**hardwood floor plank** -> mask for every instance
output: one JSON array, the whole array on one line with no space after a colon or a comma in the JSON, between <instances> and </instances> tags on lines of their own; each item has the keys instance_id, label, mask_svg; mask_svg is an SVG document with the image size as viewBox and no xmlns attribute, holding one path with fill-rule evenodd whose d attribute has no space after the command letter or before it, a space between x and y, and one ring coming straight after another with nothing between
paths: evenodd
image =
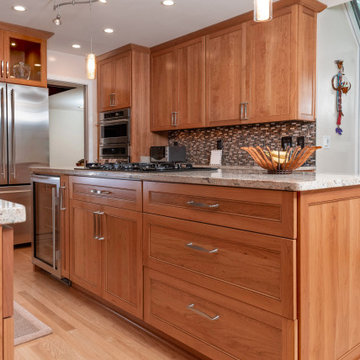
<instances>
[{"instance_id":1,"label":"hardwood floor plank","mask_svg":"<svg viewBox=\"0 0 360 360\"><path fill-rule=\"evenodd\" d=\"M127 322L77 291L66 286L43 272L34 272L31 263L31 248L20 248L15 250L14 258L15 262L14 277L15 300L20 304L53 329L53 334L15 347L15 360L167 360L197 360L186 353L169 346Z\"/></svg>"}]
</instances>

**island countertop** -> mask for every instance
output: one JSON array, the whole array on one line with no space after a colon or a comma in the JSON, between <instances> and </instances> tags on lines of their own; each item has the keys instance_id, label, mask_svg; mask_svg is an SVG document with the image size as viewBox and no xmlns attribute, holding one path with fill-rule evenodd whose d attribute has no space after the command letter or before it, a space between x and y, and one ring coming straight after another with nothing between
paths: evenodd
<instances>
[{"instance_id":1,"label":"island countertop","mask_svg":"<svg viewBox=\"0 0 360 360\"><path fill-rule=\"evenodd\" d=\"M15 203L3 200L0 199L0 225L5 225L10 224L21 223L26 221L26 211L25 206Z\"/></svg>"},{"instance_id":2,"label":"island countertop","mask_svg":"<svg viewBox=\"0 0 360 360\"><path fill-rule=\"evenodd\" d=\"M276 190L291 191L309 191L360 185L360 176L354 175L324 174L307 171L296 171L290 175L272 175L259 168L236 168L232 169L228 168L224 169L208 169L196 171L168 172L124 172L108 171L90 170L82 168L75 168L35 167L31 169L35 174L83 176L118 179L152 181L176 183L182 183L208 185Z\"/></svg>"}]
</instances>

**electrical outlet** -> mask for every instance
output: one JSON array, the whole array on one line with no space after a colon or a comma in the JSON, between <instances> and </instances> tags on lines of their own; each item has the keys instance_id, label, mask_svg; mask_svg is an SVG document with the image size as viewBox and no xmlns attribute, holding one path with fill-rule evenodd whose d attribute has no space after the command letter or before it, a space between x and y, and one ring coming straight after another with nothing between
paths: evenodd
<instances>
[{"instance_id":1,"label":"electrical outlet","mask_svg":"<svg viewBox=\"0 0 360 360\"><path fill-rule=\"evenodd\" d=\"M329 149L331 145L331 137L330 135L326 135L324 136L323 137L323 145L322 145L324 149Z\"/></svg>"}]
</instances>

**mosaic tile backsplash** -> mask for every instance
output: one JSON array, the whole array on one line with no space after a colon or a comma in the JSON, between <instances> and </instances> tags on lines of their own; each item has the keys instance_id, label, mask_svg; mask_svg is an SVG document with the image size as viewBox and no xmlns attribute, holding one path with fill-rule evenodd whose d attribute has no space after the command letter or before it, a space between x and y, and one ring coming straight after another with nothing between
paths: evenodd
<instances>
[{"instance_id":1,"label":"mosaic tile backsplash","mask_svg":"<svg viewBox=\"0 0 360 360\"><path fill-rule=\"evenodd\" d=\"M169 132L169 145L173 145L177 142L180 145L185 145L187 150L187 161L194 164L205 165L209 164L211 150L217 149L217 141L222 139L223 143L223 155L222 164L226 166L243 166L254 165L254 162L248 154L239 148L246 146L268 146L272 149L281 149L281 138L287 136L292 136L294 145L298 136L305 136L305 145L315 146L316 142L316 124L312 122L311 123L297 122L292 122L271 123L250 125L243 125L200 129L178 130ZM310 166L315 166L316 160L315 155L309 159L305 165Z\"/></svg>"}]
</instances>

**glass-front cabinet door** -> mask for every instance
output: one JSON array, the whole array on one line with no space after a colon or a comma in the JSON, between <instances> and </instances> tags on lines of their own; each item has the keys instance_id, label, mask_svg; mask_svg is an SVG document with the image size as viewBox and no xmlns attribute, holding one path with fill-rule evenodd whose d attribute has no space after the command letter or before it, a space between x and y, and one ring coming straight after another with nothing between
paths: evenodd
<instances>
[{"instance_id":1,"label":"glass-front cabinet door","mask_svg":"<svg viewBox=\"0 0 360 360\"><path fill-rule=\"evenodd\" d=\"M14 32L5 31L3 35L4 40L3 40L5 56L5 70L6 82L18 84L37 86L42 86L46 87L47 82L46 75L46 41Z\"/></svg>"}]
</instances>

